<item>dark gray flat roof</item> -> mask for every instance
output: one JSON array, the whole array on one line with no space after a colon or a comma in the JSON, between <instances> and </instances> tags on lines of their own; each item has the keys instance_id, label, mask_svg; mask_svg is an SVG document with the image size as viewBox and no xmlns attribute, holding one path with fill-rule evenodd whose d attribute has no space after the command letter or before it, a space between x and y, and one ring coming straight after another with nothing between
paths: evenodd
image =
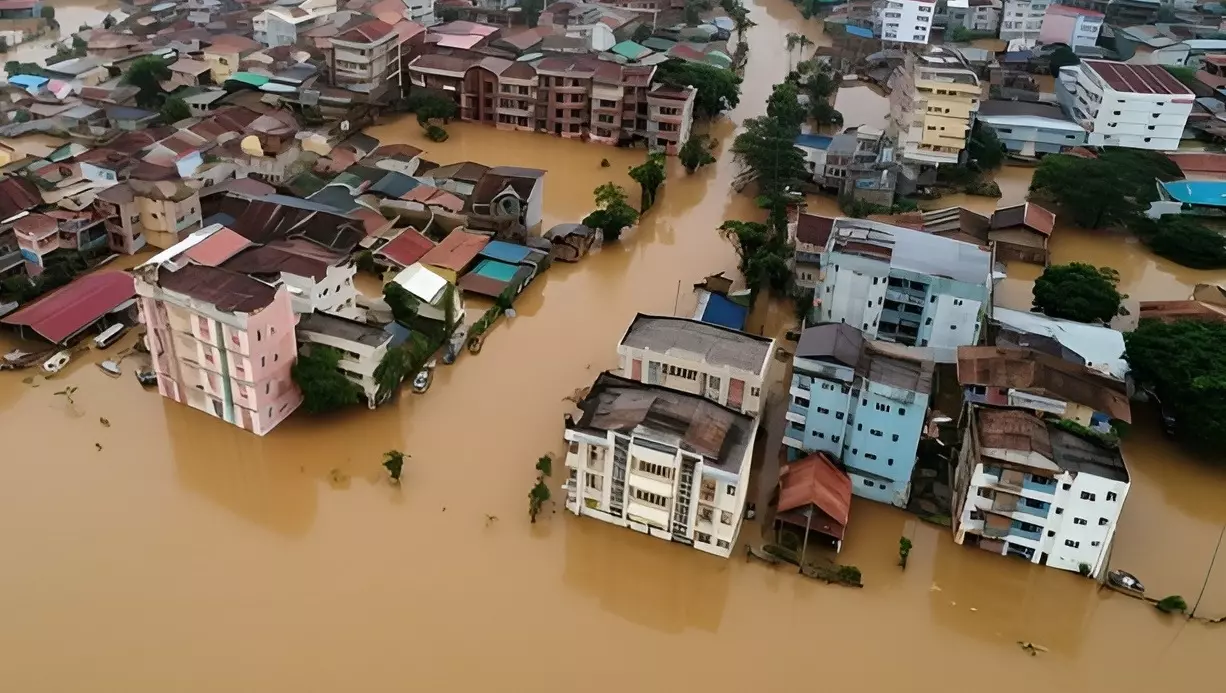
<instances>
[{"instance_id":1,"label":"dark gray flat roof","mask_svg":"<svg viewBox=\"0 0 1226 693\"><path fill-rule=\"evenodd\" d=\"M1072 473L1085 473L1122 482L1129 482L1129 476L1122 457L1118 449L1113 450L1101 447L1091 442L1049 423L1048 430L1055 461L1062 469Z\"/></svg>"},{"instance_id":2,"label":"dark gray flat roof","mask_svg":"<svg viewBox=\"0 0 1226 693\"><path fill-rule=\"evenodd\" d=\"M392 335L383 329L352 320L332 315L315 312L302 317L298 325L299 330L323 334L363 344L367 346L376 347L390 341Z\"/></svg>"}]
</instances>

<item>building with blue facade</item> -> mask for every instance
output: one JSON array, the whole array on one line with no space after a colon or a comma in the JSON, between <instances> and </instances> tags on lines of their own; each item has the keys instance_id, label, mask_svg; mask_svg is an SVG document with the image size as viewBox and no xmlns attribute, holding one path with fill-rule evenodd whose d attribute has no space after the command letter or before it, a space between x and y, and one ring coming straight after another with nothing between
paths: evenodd
<instances>
[{"instance_id":1,"label":"building with blue facade","mask_svg":"<svg viewBox=\"0 0 1226 693\"><path fill-rule=\"evenodd\" d=\"M867 340L861 331L847 324L829 323L807 328L802 334L794 359L789 403L783 441L792 460L814 451L823 451L842 463L852 481L853 494L903 508L909 499L911 477L931 392L934 366L931 349Z\"/></svg>"},{"instance_id":2,"label":"building with blue facade","mask_svg":"<svg viewBox=\"0 0 1226 693\"><path fill-rule=\"evenodd\" d=\"M951 364L957 360L957 346L977 344L986 308L991 305L991 253L979 245L871 220L840 218L834 222L821 263L811 318L817 323L844 323L863 332L867 338L932 349L933 360Z\"/></svg>"}]
</instances>

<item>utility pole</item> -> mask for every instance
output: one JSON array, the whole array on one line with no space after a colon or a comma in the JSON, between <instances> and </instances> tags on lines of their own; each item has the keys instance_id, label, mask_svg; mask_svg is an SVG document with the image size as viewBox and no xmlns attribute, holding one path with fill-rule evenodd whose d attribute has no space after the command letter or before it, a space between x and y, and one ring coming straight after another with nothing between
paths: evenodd
<instances>
[{"instance_id":1,"label":"utility pole","mask_svg":"<svg viewBox=\"0 0 1226 693\"><path fill-rule=\"evenodd\" d=\"M1226 534L1226 523L1224 523L1221 531L1214 551L1201 589L1189 615L1190 618L1194 617L1205 592L1209 580L1216 561L1217 556L1222 544L1223 538Z\"/></svg>"}]
</instances>

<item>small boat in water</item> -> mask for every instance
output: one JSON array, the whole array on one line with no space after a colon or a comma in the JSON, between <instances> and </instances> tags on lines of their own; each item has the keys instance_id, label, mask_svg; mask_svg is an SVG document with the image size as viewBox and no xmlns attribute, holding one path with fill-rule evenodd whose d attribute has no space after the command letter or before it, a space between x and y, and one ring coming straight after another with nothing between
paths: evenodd
<instances>
[{"instance_id":1,"label":"small boat in water","mask_svg":"<svg viewBox=\"0 0 1226 693\"><path fill-rule=\"evenodd\" d=\"M431 383L432 379L431 371L427 368L419 372L412 381L412 388L415 393L423 393L427 391Z\"/></svg>"},{"instance_id":2,"label":"small boat in water","mask_svg":"<svg viewBox=\"0 0 1226 693\"><path fill-rule=\"evenodd\" d=\"M1140 593L1144 593L1145 587L1136 577L1122 570L1111 570L1107 576L1108 582L1113 586L1125 591Z\"/></svg>"},{"instance_id":3,"label":"small boat in water","mask_svg":"<svg viewBox=\"0 0 1226 693\"><path fill-rule=\"evenodd\" d=\"M68 364L71 359L71 353L67 350L62 350L55 354L42 364L42 368L46 373L53 374L59 372L62 368Z\"/></svg>"},{"instance_id":4,"label":"small boat in water","mask_svg":"<svg viewBox=\"0 0 1226 693\"><path fill-rule=\"evenodd\" d=\"M113 377L119 377L121 374L121 368L118 362L110 360L104 360L97 364L100 369L107 374Z\"/></svg>"}]
</instances>

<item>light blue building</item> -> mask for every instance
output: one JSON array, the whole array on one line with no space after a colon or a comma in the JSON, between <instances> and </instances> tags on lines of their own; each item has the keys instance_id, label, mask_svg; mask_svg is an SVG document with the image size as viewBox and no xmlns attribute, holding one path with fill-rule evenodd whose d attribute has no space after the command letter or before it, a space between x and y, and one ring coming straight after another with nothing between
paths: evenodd
<instances>
[{"instance_id":1,"label":"light blue building","mask_svg":"<svg viewBox=\"0 0 1226 693\"><path fill-rule=\"evenodd\" d=\"M824 451L842 464L852 481L853 494L903 508L908 502L917 447L924 427L934 368L931 350L865 339L861 331L847 324L831 323L809 327L803 332L794 357L789 406L783 441L792 460L814 451Z\"/></svg>"}]
</instances>

